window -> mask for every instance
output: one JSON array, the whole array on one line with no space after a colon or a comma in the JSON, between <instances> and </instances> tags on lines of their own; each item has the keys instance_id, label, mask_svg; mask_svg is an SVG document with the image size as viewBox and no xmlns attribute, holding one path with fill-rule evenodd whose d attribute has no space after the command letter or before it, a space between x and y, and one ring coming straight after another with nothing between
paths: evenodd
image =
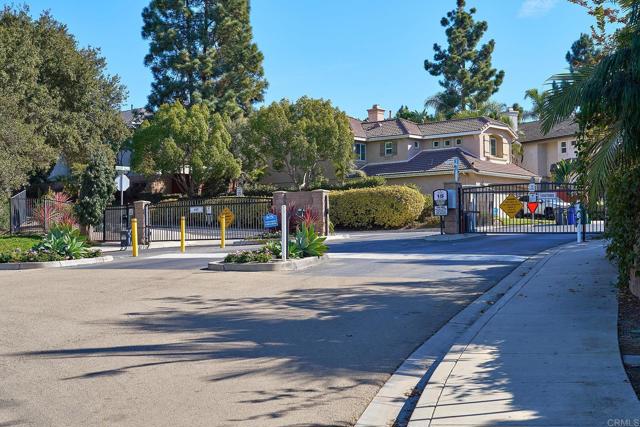
<instances>
[{"instance_id":1,"label":"window","mask_svg":"<svg viewBox=\"0 0 640 427\"><path fill-rule=\"evenodd\" d=\"M439 146L439 141L433 141L433 143L432 143L434 148L438 148Z\"/></svg>"},{"instance_id":2,"label":"window","mask_svg":"<svg viewBox=\"0 0 640 427\"><path fill-rule=\"evenodd\" d=\"M462 141L461 139L456 139L456 145L461 145Z\"/></svg>"},{"instance_id":3,"label":"window","mask_svg":"<svg viewBox=\"0 0 640 427\"><path fill-rule=\"evenodd\" d=\"M393 142L385 142L384 145L384 155L386 156L390 156L394 154L394 147Z\"/></svg>"},{"instance_id":4,"label":"window","mask_svg":"<svg viewBox=\"0 0 640 427\"><path fill-rule=\"evenodd\" d=\"M497 156L497 142L495 138L490 138L490 155L493 156Z\"/></svg>"},{"instance_id":5,"label":"window","mask_svg":"<svg viewBox=\"0 0 640 427\"><path fill-rule=\"evenodd\" d=\"M567 143L568 142L565 141L561 142L561 153L567 153Z\"/></svg>"},{"instance_id":6,"label":"window","mask_svg":"<svg viewBox=\"0 0 640 427\"><path fill-rule=\"evenodd\" d=\"M571 141L572 148L573 147L577 146L576 145L576 141L574 140L575 141Z\"/></svg>"},{"instance_id":7,"label":"window","mask_svg":"<svg viewBox=\"0 0 640 427\"><path fill-rule=\"evenodd\" d=\"M417 148L419 147L419 143L418 141L414 141L414 147Z\"/></svg>"},{"instance_id":8,"label":"window","mask_svg":"<svg viewBox=\"0 0 640 427\"><path fill-rule=\"evenodd\" d=\"M356 155L356 160L361 161L365 161L366 159L366 144L364 143L358 143L354 144L354 151Z\"/></svg>"},{"instance_id":9,"label":"window","mask_svg":"<svg viewBox=\"0 0 640 427\"><path fill-rule=\"evenodd\" d=\"M451 145L451 141L449 140L445 140L444 143L445 146L449 146Z\"/></svg>"}]
</instances>

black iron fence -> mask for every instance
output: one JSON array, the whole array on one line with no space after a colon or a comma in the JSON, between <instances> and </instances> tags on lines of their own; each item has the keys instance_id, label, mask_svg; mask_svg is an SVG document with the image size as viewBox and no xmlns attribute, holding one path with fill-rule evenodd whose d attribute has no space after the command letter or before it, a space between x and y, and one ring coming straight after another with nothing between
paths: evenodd
<instances>
[{"instance_id":1,"label":"black iron fence","mask_svg":"<svg viewBox=\"0 0 640 427\"><path fill-rule=\"evenodd\" d=\"M462 229L468 233L576 233L576 225L578 221L578 215L582 215L583 231L587 233L601 233L605 231L606 209L604 197L591 201L585 200L584 193L578 185L570 183L543 183L501 184L461 188L461 217ZM578 214L578 202L582 211Z\"/></svg>"},{"instance_id":2,"label":"black iron fence","mask_svg":"<svg viewBox=\"0 0 640 427\"><path fill-rule=\"evenodd\" d=\"M73 204L66 200L61 199L59 200L45 197L37 198L28 198L25 190L13 196L10 200L10 232L24 234L42 234L48 232L51 226L58 223L73 223Z\"/></svg>"},{"instance_id":3,"label":"black iron fence","mask_svg":"<svg viewBox=\"0 0 640 427\"><path fill-rule=\"evenodd\" d=\"M185 240L215 240L220 238L220 215L224 212L230 212L232 220L226 222L226 239L239 239L256 237L264 231L263 224L263 216L272 210L272 197L223 197L211 199L190 200L160 203L147 206L145 216L146 232L146 238L149 242L160 241L180 241L180 218L185 216Z\"/></svg>"},{"instance_id":4,"label":"black iron fence","mask_svg":"<svg viewBox=\"0 0 640 427\"><path fill-rule=\"evenodd\" d=\"M123 206L108 206L105 210L102 223L92 228L90 232L90 240L95 241L110 242L121 241L121 232L130 230L131 220L134 215L133 205L125 205Z\"/></svg>"}]
</instances>

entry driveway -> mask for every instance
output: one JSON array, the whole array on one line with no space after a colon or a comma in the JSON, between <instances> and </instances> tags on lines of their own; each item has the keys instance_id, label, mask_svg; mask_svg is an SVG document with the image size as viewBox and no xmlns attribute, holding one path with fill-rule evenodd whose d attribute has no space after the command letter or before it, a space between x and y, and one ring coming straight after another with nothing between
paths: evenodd
<instances>
[{"instance_id":1,"label":"entry driveway","mask_svg":"<svg viewBox=\"0 0 640 427\"><path fill-rule=\"evenodd\" d=\"M122 259L97 267L0 273L0 425L77 426L117 425L128 426L351 426L390 374L419 345L471 301L499 281L529 255L573 239L564 235L492 236L452 242L426 242L421 233L371 233L331 244L332 260L300 273L239 273L202 271L212 250L204 248L190 248L188 258L169 250L150 252L140 260Z\"/></svg>"}]
</instances>

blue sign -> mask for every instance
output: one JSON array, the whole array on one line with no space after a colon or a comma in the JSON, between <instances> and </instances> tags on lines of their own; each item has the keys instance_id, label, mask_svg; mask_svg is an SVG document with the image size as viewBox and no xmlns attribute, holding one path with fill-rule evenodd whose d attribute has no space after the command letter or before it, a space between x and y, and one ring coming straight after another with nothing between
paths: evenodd
<instances>
[{"instance_id":1,"label":"blue sign","mask_svg":"<svg viewBox=\"0 0 640 427\"><path fill-rule=\"evenodd\" d=\"M268 213L263 216L264 228L274 228L278 227L278 216L272 213Z\"/></svg>"}]
</instances>

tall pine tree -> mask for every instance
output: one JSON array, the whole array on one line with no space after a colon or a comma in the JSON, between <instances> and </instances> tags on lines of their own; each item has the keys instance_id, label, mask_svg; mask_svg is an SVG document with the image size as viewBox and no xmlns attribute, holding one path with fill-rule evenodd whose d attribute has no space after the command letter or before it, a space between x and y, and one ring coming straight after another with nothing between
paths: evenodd
<instances>
[{"instance_id":1,"label":"tall pine tree","mask_svg":"<svg viewBox=\"0 0 640 427\"><path fill-rule=\"evenodd\" d=\"M602 52L595 45L591 36L581 33L579 39L573 42L569 51L567 51L565 58L569 66L571 72L574 72L576 68L585 65L595 65Z\"/></svg>"},{"instance_id":2,"label":"tall pine tree","mask_svg":"<svg viewBox=\"0 0 640 427\"><path fill-rule=\"evenodd\" d=\"M444 49L436 43L433 47L434 51L434 61L424 60L424 67L431 75L444 77L439 82L448 97L454 96L455 100L453 111L449 111L446 115L451 115L460 110L476 109L498 91L504 77L504 71L498 71L492 67L491 60L495 45L494 39L478 47L479 42L488 28L486 21L475 22L473 16L477 10L473 7L467 12L465 8L466 0L457 0L457 7L442 18L441 25L446 28L445 32L448 40L448 47Z\"/></svg>"},{"instance_id":3,"label":"tall pine tree","mask_svg":"<svg viewBox=\"0 0 640 427\"><path fill-rule=\"evenodd\" d=\"M249 18L249 0L153 0L142 12L143 20L142 36L150 41L150 48L144 63L151 68L154 78L148 106L155 108L163 104L179 101L186 105L204 102L215 112L226 113L233 117L248 112L253 103L262 101L267 84L262 66L263 56L252 39L252 31Z\"/></svg>"}]
</instances>

